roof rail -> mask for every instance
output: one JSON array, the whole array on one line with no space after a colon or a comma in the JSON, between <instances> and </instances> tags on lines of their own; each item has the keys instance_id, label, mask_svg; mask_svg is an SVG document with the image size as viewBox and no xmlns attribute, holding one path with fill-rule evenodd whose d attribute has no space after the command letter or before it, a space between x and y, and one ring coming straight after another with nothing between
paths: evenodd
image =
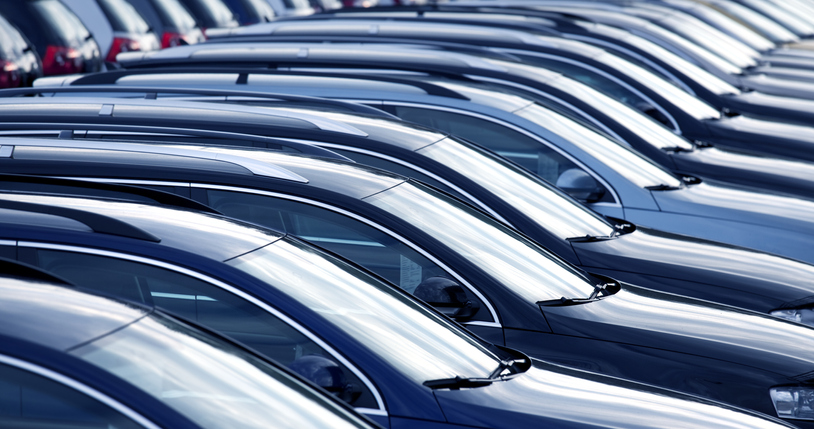
<instances>
[{"instance_id":1,"label":"roof rail","mask_svg":"<svg viewBox=\"0 0 814 429\"><path fill-rule=\"evenodd\" d=\"M164 87L120 86L113 87L102 84L90 84L81 82L90 75L73 82L70 87L49 87L15 88L0 90L0 97L8 97L38 95L49 93L123 92L128 93L145 93L145 99L156 99L158 93L187 94L205 96L222 96L249 97L316 104L344 109L349 111L394 119L399 119L396 116L366 105L317 97L249 91L227 90L200 88ZM243 71L240 76L248 76ZM104 72L101 74L114 73L119 73L115 72ZM106 83L114 84L115 80Z\"/></svg>"},{"instance_id":2,"label":"roof rail","mask_svg":"<svg viewBox=\"0 0 814 429\"><path fill-rule=\"evenodd\" d=\"M224 66L226 67L201 67L194 70L196 74L216 74L234 73L239 74L235 84L245 83L250 75L297 75L308 76L315 75L341 78L371 80L408 85L423 90L429 95L466 100L470 100L465 95L431 83L390 76L374 75L355 76L341 73L319 72L307 72L285 71L265 69L250 69ZM87 85L97 85L114 84L122 77L146 74L173 74L190 73L190 68L174 67L165 67L160 69L127 69L95 73L83 76L71 82L70 86ZM13 92L24 89L10 89L0 90L0 97L8 92L9 96L17 95ZM50 92L43 89L42 93ZM122 87L116 86L117 91Z\"/></svg>"},{"instance_id":3,"label":"roof rail","mask_svg":"<svg viewBox=\"0 0 814 429\"><path fill-rule=\"evenodd\" d=\"M0 156L11 157L16 146L30 147L41 147L87 149L92 150L110 150L128 152L156 154L171 156L177 156L230 163L243 168L258 176L287 180L308 184L308 180L293 172L268 162L259 161L246 157L219 153L206 150L198 150L190 148L131 143L105 142L56 139L9 138L0 140Z\"/></svg>"},{"instance_id":4,"label":"roof rail","mask_svg":"<svg viewBox=\"0 0 814 429\"><path fill-rule=\"evenodd\" d=\"M79 188L110 191L144 197L162 205L189 209L216 214L222 214L216 210L206 205L179 195L143 187L73 179L5 173L0 173L0 189L7 191L15 191L11 189L4 189L3 183L9 182L36 185L42 185L42 188L26 188L24 191L47 192L57 186L67 186L75 188Z\"/></svg>"},{"instance_id":5,"label":"roof rail","mask_svg":"<svg viewBox=\"0 0 814 429\"><path fill-rule=\"evenodd\" d=\"M86 225L95 232L100 233L125 237L148 241L157 243L161 241L158 237L135 226L111 217L99 214L81 210L35 203L7 200L0 198L0 208L5 209L52 215L71 219Z\"/></svg>"},{"instance_id":6,"label":"roof rail","mask_svg":"<svg viewBox=\"0 0 814 429\"><path fill-rule=\"evenodd\" d=\"M72 123L42 122L0 122L0 130L60 130L59 137L63 139L72 139L77 131L81 132L91 130L97 131L165 134L236 140L277 145L291 148L303 154L352 162L349 158L328 149L302 142L282 140L277 138L215 130L202 130L191 128L184 128L120 124Z\"/></svg>"},{"instance_id":7,"label":"roof rail","mask_svg":"<svg viewBox=\"0 0 814 429\"><path fill-rule=\"evenodd\" d=\"M38 281L42 281L64 285L73 286L73 284L60 277L45 271L37 267L18 261L0 257L0 276L8 276Z\"/></svg>"}]
</instances>

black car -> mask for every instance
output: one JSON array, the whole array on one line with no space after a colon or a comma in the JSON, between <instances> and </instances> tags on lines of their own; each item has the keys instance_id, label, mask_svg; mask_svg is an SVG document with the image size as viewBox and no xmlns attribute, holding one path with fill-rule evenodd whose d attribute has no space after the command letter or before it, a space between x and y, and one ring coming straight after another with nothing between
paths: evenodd
<instances>
[{"instance_id":1,"label":"black car","mask_svg":"<svg viewBox=\"0 0 814 429\"><path fill-rule=\"evenodd\" d=\"M20 31L0 14L0 88L7 88L31 86L35 79L43 76L42 63L35 49Z\"/></svg>"},{"instance_id":2,"label":"black car","mask_svg":"<svg viewBox=\"0 0 814 429\"><path fill-rule=\"evenodd\" d=\"M427 186L398 175L342 161L288 154L278 151L208 147L193 148L81 141L85 148L58 150L61 160L83 155L90 147L104 147L90 163L73 163L75 177L136 184L188 195L225 214L295 234L343 254L430 303L482 337L555 362L707 396L771 414L778 403L777 415L807 419L805 412L792 415L784 409L788 395L809 393L807 383L793 377L810 372L814 360L806 341L814 341L813 328L732 307L633 286L576 269L484 213ZM15 139L4 142L2 153L29 159L30 165L48 169L49 147L60 143L46 140ZM206 159L237 163L242 157L250 169L216 168ZM275 178L252 170L264 164L292 177Z\"/></svg>"},{"instance_id":3,"label":"black car","mask_svg":"<svg viewBox=\"0 0 814 429\"><path fill-rule=\"evenodd\" d=\"M192 44L203 42L205 38L202 30L187 8L178 0L128 0L144 18L158 37L161 43L161 48L165 48L187 44Z\"/></svg>"},{"instance_id":4,"label":"black car","mask_svg":"<svg viewBox=\"0 0 814 429\"><path fill-rule=\"evenodd\" d=\"M13 24L18 27L33 45L42 61L43 76L100 71L102 64L102 58L100 50L92 35L82 23L80 19L58 0L2 0L0 4L0 13Z\"/></svg>"},{"instance_id":5,"label":"black car","mask_svg":"<svg viewBox=\"0 0 814 429\"><path fill-rule=\"evenodd\" d=\"M246 428L372 428L377 427L325 392L321 392L291 372L234 342L148 304L136 304L74 287L62 278L0 258L0 420L0 426L7 428L106 428L132 429L241 427ZM123 276L100 279L109 290L126 289Z\"/></svg>"}]
</instances>

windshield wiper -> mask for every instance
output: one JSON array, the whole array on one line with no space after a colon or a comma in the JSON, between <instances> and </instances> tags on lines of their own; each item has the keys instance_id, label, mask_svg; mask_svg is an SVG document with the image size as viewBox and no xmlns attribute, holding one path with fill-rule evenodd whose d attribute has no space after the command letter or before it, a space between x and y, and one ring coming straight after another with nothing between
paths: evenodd
<instances>
[{"instance_id":1,"label":"windshield wiper","mask_svg":"<svg viewBox=\"0 0 814 429\"><path fill-rule=\"evenodd\" d=\"M646 186L645 189L656 191L659 191L676 190L680 189L680 186L676 186L664 184L658 184L660 185Z\"/></svg>"},{"instance_id":2,"label":"windshield wiper","mask_svg":"<svg viewBox=\"0 0 814 429\"><path fill-rule=\"evenodd\" d=\"M562 297L559 299L537 301L536 304L540 306L565 306L576 305L594 302L600 299L600 293L604 296L614 293L607 288L619 285L617 283L604 283L594 286L594 290L588 298L570 298Z\"/></svg>"},{"instance_id":3,"label":"windshield wiper","mask_svg":"<svg viewBox=\"0 0 814 429\"><path fill-rule=\"evenodd\" d=\"M490 374L489 379L496 379L500 377L505 370L513 368L516 364L524 364L528 361L525 359L504 359L500 361L500 362L498 367ZM520 372L518 371L512 371L515 372Z\"/></svg>"},{"instance_id":4,"label":"windshield wiper","mask_svg":"<svg viewBox=\"0 0 814 429\"><path fill-rule=\"evenodd\" d=\"M494 380L490 378L468 378L457 376L453 378L430 380L425 381L423 385L433 389L440 389L447 388L455 390L463 388L473 388L486 386L492 384Z\"/></svg>"}]
</instances>

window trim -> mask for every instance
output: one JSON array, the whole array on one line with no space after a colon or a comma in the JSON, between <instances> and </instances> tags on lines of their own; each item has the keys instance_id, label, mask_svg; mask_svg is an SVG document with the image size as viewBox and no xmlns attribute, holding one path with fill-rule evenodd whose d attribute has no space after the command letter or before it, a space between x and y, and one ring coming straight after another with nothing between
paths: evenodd
<instances>
[{"instance_id":1,"label":"window trim","mask_svg":"<svg viewBox=\"0 0 814 429\"><path fill-rule=\"evenodd\" d=\"M366 408L354 408L358 412L373 415L388 417L388 413L380 393L369 379L351 362L320 338L278 310L253 296L226 283L195 271L165 262L134 255L111 251L77 246L28 241L18 241L18 247L35 248L66 251L115 258L144 264L162 268L197 279L226 291L246 300L273 315L324 349L343 364L363 382L371 392L380 409Z\"/></svg>"},{"instance_id":2,"label":"window trim","mask_svg":"<svg viewBox=\"0 0 814 429\"><path fill-rule=\"evenodd\" d=\"M83 383L68 376L27 361L9 356L5 354L0 354L0 363L32 373L80 392L104 404L134 421L146 429L161 429L160 427L148 419L122 403L103 393Z\"/></svg>"}]
</instances>

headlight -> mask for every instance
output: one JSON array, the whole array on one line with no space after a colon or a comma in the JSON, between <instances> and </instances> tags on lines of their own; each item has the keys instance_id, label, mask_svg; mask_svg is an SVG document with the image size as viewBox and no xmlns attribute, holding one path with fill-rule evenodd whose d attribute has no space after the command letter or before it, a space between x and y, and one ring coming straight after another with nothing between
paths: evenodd
<instances>
[{"instance_id":1,"label":"headlight","mask_svg":"<svg viewBox=\"0 0 814 429\"><path fill-rule=\"evenodd\" d=\"M770 312L771 315L777 317L788 320L804 324L811 326L814 326L814 310L807 308L801 309L791 309L777 310Z\"/></svg>"},{"instance_id":2,"label":"headlight","mask_svg":"<svg viewBox=\"0 0 814 429\"><path fill-rule=\"evenodd\" d=\"M775 387L770 389L770 394L776 410L778 417L783 418L810 420L814 420L814 388L793 386L785 386L783 387Z\"/></svg>"}]
</instances>

